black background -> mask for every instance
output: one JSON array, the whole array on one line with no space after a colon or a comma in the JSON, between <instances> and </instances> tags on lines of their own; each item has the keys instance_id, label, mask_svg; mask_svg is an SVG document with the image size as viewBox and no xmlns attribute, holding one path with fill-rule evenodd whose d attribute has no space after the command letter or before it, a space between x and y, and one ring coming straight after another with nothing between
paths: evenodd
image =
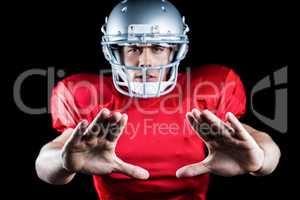
<instances>
[{"instance_id":1,"label":"black background","mask_svg":"<svg viewBox=\"0 0 300 200\"><path fill-rule=\"evenodd\" d=\"M110 68L102 55L99 42L101 26L104 22L104 18L118 1L114 0L108 2L100 1L96 4L69 2L71 3L37 2L16 3L12 5L8 5L9 11L5 19L5 32L10 36L3 39L9 44L5 50L10 56L5 57L9 60L3 65L10 75L5 74L3 79L8 80L8 95L4 98L9 100L9 112L5 114L6 118L4 135L9 136L9 140L4 140L3 160L5 168L3 176L8 176L5 185L11 196L33 199L69 199L74 198L97 199L93 186L91 177L79 174L70 184L62 186L54 186L46 184L37 178L34 168L34 162L42 145L56 137L56 133L51 127L51 119L49 114L39 115L28 115L19 110L15 104L12 95L14 82L21 73L31 68L46 69L53 66L56 70L63 69L68 75L80 72L97 72L101 68ZM290 93L292 71L295 69L292 63L297 51L295 35L296 23L296 14L291 10L294 6L280 3L272 3L265 5L253 2L249 3L222 4L214 2L208 4L189 0L182 1L171 0L186 18L191 30L189 35L191 43L189 54L181 66L197 67L207 63L218 63L227 65L237 71L245 85L249 100L252 87L261 79L284 66L289 65L289 100L292 99ZM276 131L260 122L253 114L248 103L248 112L243 121L261 130L268 132L281 148L282 152L281 161L276 171L271 175L264 177L241 176L228 178L213 176L207 199L275 199L281 197L290 198L291 180L297 173L291 169L292 135L292 124L293 118L289 116L289 126L288 133L283 134ZM47 83L45 77L31 77L26 80L22 86L22 96L26 104L33 107L47 106ZM273 90L258 95L255 100L258 110L266 116L273 117ZM60 80L57 76L55 82Z\"/></svg>"}]
</instances>

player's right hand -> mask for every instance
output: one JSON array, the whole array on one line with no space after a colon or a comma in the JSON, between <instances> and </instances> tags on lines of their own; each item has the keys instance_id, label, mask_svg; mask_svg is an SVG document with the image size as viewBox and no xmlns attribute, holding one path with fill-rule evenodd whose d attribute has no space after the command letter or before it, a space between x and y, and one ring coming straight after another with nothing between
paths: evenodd
<instances>
[{"instance_id":1,"label":"player's right hand","mask_svg":"<svg viewBox=\"0 0 300 200\"><path fill-rule=\"evenodd\" d=\"M116 144L126 125L127 124L128 116L119 112L111 113L108 109L104 108L97 115L91 123L87 126L87 121L80 122L74 130L70 137L66 142L62 150L62 159L63 167L67 170L74 173L78 172L93 175L106 175L115 172L125 174L125 175L139 179L147 179L149 176L149 172L143 168L125 162L116 156L115 151Z\"/></svg>"}]
</instances>

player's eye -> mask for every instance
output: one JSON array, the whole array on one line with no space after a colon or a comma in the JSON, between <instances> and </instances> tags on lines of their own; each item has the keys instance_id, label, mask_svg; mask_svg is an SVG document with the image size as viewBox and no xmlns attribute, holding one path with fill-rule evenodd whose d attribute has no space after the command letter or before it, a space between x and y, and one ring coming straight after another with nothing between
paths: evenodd
<instances>
[{"instance_id":1,"label":"player's eye","mask_svg":"<svg viewBox=\"0 0 300 200\"><path fill-rule=\"evenodd\" d=\"M141 49L139 47L133 46L132 47L128 47L127 52L128 53L141 53Z\"/></svg>"},{"instance_id":2,"label":"player's eye","mask_svg":"<svg viewBox=\"0 0 300 200\"><path fill-rule=\"evenodd\" d=\"M165 51L166 48L158 45L156 45L151 48L153 53L156 53L157 54L162 52Z\"/></svg>"}]
</instances>

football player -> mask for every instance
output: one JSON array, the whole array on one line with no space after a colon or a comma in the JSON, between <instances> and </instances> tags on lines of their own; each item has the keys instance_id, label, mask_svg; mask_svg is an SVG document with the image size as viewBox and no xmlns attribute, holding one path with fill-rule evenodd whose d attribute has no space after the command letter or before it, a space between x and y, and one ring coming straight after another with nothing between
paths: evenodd
<instances>
[{"instance_id":1,"label":"football player","mask_svg":"<svg viewBox=\"0 0 300 200\"><path fill-rule=\"evenodd\" d=\"M270 174L277 166L281 152L269 135L239 121L239 118L246 112L246 99L244 87L239 77L233 70L221 65L206 65L199 68L192 68L192 72L178 72L179 65L187 53L189 40L187 35L189 28L184 19L173 5L165 0L125 0L116 5L102 27L103 36L101 42L104 55L111 65L112 76L85 74L79 74L68 77L58 83L52 92L51 105L53 127L61 134L42 148L36 162L36 172L41 179L52 184L67 184L78 173L93 175L95 187L100 199L166 199L170 200L189 199L206 199L210 173L223 176L232 176L244 174L261 175Z\"/></svg>"}]
</instances>

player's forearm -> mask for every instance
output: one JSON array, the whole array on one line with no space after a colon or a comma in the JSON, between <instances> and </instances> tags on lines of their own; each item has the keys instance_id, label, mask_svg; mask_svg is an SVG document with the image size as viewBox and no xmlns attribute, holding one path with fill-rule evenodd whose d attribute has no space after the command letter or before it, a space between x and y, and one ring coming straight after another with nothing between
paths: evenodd
<instances>
[{"instance_id":1,"label":"player's forearm","mask_svg":"<svg viewBox=\"0 0 300 200\"><path fill-rule=\"evenodd\" d=\"M61 151L61 147L60 145L56 145L52 143L48 143L42 148L38 157L36 160L36 171L39 178L48 183L58 185L66 184L72 180L75 174L75 173L68 172L67 170L62 167Z\"/></svg>"},{"instance_id":2,"label":"player's forearm","mask_svg":"<svg viewBox=\"0 0 300 200\"><path fill-rule=\"evenodd\" d=\"M271 138L270 136L265 133L259 132L262 136L257 136L263 138L258 144L263 150L264 152L264 160L263 165L261 169L255 173L252 173L252 175L260 176L261 175L267 175L273 172L277 166L279 162L281 154L280 150L279 148Z\"/></svg>"},{"instance_id":3,"label":"player's forearm","mask_svg":"<svg viewBox=\"0 0 300 200\"><path fill-rule=\"evenodd\" d=\"M264 152L264 160L263 165L260 170L259 169L256 173L252 173L250 174L258 176L263 175L267 175L273 172L277 166L279 162L281 154L279 147L276 144L269 135L263 132L258 131L248 126L247 129L260 147L261 147Z\"/></svg>"}]
</instances>

